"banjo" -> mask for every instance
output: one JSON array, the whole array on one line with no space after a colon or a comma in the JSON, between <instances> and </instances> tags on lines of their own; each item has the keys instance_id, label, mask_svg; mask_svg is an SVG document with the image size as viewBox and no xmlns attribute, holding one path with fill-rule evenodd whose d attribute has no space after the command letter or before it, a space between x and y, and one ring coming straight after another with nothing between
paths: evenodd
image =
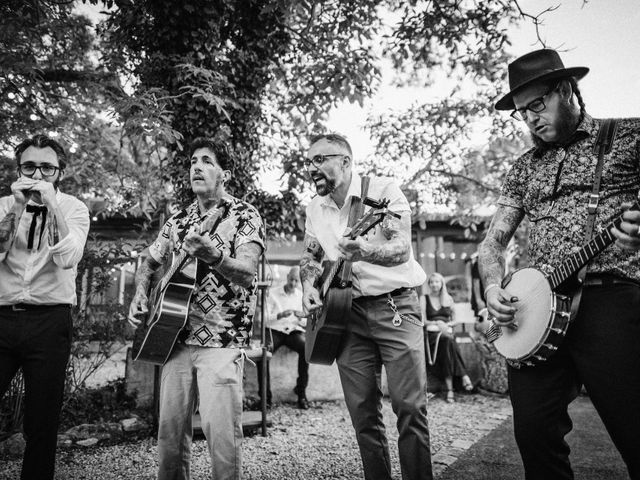
<instances>
[{"instance_id":1,"label":"banjo","mask_svg":"<svg viewBox=\"0 0 640 480\"><path fill-rule=\"evenodd\" d=\"M486 338L507 361L512 367L532 366L545 362L558 348L568 329L571 316L571 297L554 292L559 286L582 268L592 259L614 242L615 238L610 230L613 226L618 227L623 219L620 215L576 252L567 257L563 262L548 275L533 267L522 268L505 277L501 287L511 296L519 298L514 304L517 309L514 319L518 329L499 325L493 321L485 332ZM639 210L640 206L636 200L631 210Z\"/></svg>"}]
</instances>

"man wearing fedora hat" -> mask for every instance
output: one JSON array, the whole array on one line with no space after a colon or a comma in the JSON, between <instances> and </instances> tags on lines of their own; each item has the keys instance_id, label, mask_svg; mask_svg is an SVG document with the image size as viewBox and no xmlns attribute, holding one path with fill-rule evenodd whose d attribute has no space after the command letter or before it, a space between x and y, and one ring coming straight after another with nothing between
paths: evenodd
<instances>
[{"instance_id":1,"label":"man wearing fedora hat","mask_svg":"<svg viewBox=\"0 0 640 480\"><path fill-rule=\"evenodd\" d=\"M535 146L517 159L506 177L494 216L485 239L479 248L479 263L489 312L499 326L514 326L514 316L519 306L517 298L511 297L500 287L505 268L504 252L518 225L526 216L530 223L528 251L531 265L549 275L568 256L622 213L622 223L610 230L616 241L587 264L585 277L581 271L582 297L574 294L581 289L561 285L573 298L575 313L570 322L567 333L556 352L545 361L534 366L508 366L510 395L514 413L514 431L528 480L573 479L569 458L569 447L563 438L573 428L567 407L584 385L615 444L626 463L631 478L640 480L640 416L637 411L640 400L640 231L640 212L632 207L640 188L640 119L618 119L611 129L612 148L600 152L598 138L604 121L587 115L577 82L590 71L584 67L565 68L557 52L545 48L522 56L509 65L510 91L495 104L496 110L511 110L512 117L524 121L532 136Z\"/></svg>"}]
</instances>

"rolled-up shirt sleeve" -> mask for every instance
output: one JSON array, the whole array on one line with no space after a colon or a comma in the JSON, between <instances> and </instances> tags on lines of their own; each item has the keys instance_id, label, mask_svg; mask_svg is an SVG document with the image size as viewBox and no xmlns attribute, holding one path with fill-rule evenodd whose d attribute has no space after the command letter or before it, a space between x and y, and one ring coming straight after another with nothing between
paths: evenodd
<instances>
[{"instance_id":1,"label":"rolled-up shirt sleeve","mask_svg":"<svg viewBox=\"0 0 640 480\"><path fill-rule=\"evenodd\" d=\"M50 252L53 262L59 267L65 269L69 269L73 268L78 264L82 257L87 239L90 224L88 209L84 203L77 201L67 215L65 215L65 220L69 231L68 235L50 248Z\"/></svg>"}]
</instances>

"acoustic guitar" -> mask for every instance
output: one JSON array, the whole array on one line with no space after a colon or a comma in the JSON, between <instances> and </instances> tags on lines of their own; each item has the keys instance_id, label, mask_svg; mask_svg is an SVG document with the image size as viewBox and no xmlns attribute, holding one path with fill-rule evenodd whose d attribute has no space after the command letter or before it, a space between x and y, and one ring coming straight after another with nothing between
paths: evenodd
<instances>
[{"instance_id":1,"label":"acoustic guitar","mask_svg":"<svg viewBox=\"0 0 640 480\"><path fill-rule=\"evenodd\" d=\"M185 327L188 317L191 296L196 286L196 276L198 260L188 256L184 250L178 248L172 253L170 266L157 284L150 292L148 304L150 308L142 324L136 330L132 347L132 359L159 365L164 365L170 356L181 330ZM200 235L214 230L222 215L221 211L217 209L204 220L200 228Z\"/></svg>"},{"instance_id":2,"label":"acoustic guitar","mask_svg":"<svg viewBox=\"0 0 640 480\"><path fill-rule=\"evenodd\" d=\"M506 360L511 365L517 368L523 366L533 366L546 361L556 352L566 334L571 318L571 297L560 294L554 291L576 273L592 259L617 240L610 231L613 226L618 227L623 219L621 214L580 249L566 258L563 262L548 275L533 267L522 268L505 277L501 285L509 296L517 297L518 301L513 304L517 309L515 316L516 329L490 321L490 326L484 333L487 339ZM640 205L636 201L631 210L640 210Z\"/></svg>"},{"instance_id":3,"label":"acoustic guitar","mask_svg":"<svg viewBox=\"0 0 640 480\"><path fill-rule=\"evenodd\" d=\"M351 262L340 258L335 261L323 261L323 272L315 285L319 289L322 302L320 307L309 314L306 331L305 352L305 357L308 362L326 365L331 365L339 353L340 343L346 327L346 320L351 308L352 299ZM398 218L401 216L387 209L390 200L384 199L378 202L367 198L363 203L372 207L366 214L362 216L345 236L352 240L364 235L381 222L387 214Z\"/></svg>"}]
</instances>

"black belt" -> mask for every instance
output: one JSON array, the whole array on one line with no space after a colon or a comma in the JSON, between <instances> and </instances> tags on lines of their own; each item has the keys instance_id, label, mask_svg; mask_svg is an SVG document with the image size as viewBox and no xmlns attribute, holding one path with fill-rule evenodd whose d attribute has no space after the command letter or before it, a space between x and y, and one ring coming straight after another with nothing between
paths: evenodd
<instances>
[{"instance_id":1,"label":"black belt","mask_svg":"<svg viewBox=\"0 0 640 480\"><path fill-rule=\"evenodd\" d=\"M614 275L608 274L587 274L584 281L584 286L610 286L616 284L620 284L633 285L640 286L640 282L633 279L620 277Z\"/></svg>"},{"instance_id":2,"label":"black belt","mask_svg":"<svg viewBox=\"0 0 640 480\"><path fill-rule=\"evenodd\" d=\"M8 305L4 305L0 306L0 311L37 311L50 309L58 307L70 307L70 304L55 304L51 305L35 304L31 304L19 303L21 304Z\"/></svg>"}]
</instances>

